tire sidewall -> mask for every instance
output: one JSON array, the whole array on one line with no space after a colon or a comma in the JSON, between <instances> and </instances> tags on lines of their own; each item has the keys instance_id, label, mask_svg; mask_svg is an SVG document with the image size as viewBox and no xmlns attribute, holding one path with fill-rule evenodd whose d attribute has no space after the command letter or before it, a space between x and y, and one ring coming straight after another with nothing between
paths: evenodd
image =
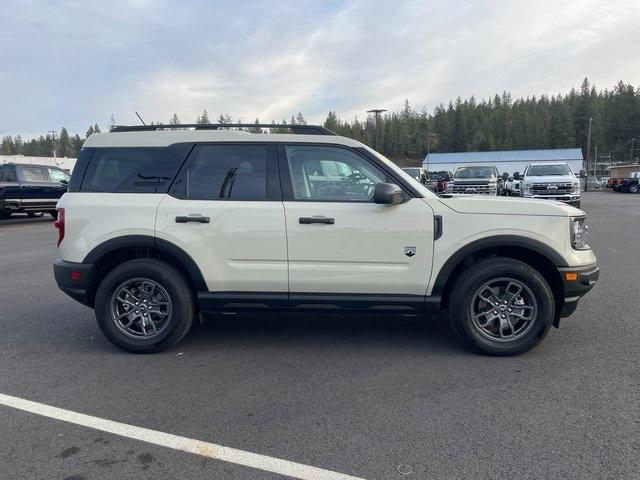
<instances>
[{"instance_id":1,"label":"tire sidewall","mask_svg":"<svg viewBox=\"0 0 640 480\"><path fill-rule=\"evenodd\" d=\"M553 321L555 310L555 304L553 295L545 279L536 270L520 261L508 259L483 261L475 265L472 270L463 272L451 298L451 321L455 331L468 346L481 353L493 355L516 355L524 352L532 348L544 338ZM530 289L536 300L538 310L536 320L530 331L520 338L511 342L499 342L493 341L481 335L474 326L469 312L474 293L486 282L501 277L510 277L523 283Z\"/></svg>"},{"instance_id":2,"label":"tire sidewall","mask_svg":"<svg viewBox=\"0 0 640 480\"><path fill-rule=\"evenodd\" d=\"M168 264L158 261L148 259L129 261L116 267L104 277L97 291L95 301L95 312L97 321L100 328L110 341L120 348L133 353L151 353L163 350L176 343L185 335L191 325L193 317L193 301L188 285L180 273ZM128 337L117 327L111 317L111 299L116 288L127 280L141 277L148 278L160 284L167 291L172 303L172 314L164 331L155 337L147 339L140 339Z\"/></svg>"}]
</instances>

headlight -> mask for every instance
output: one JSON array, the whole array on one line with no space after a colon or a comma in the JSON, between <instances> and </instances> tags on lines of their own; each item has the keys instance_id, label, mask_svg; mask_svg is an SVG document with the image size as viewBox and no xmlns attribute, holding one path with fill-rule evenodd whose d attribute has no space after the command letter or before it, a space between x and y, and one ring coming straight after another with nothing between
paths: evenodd
<instances>
[{"instance_id":1,"label":"headlight","mask_svg":"<svg viewBox=\"0 0 640 480\"><path fill-rule=\"evenodd\" d=\"M529 184L523 184L522 187L522 191L524 195L530 195L531 193L531 185Z\"/></svg>"},{"instance_id":2,"label":"headlight","mask_svg":"<svg viewBox=\"0 0 640 480\"><path fill-rule=\"evenodd\" d=\"M586 224L585 218L573 218L571 226L571 235L572 247L576 250L587 250L591 248L587 243L587 239L589 228Z\"/></svg>"},{"instance_id":3,"label":"headlight","mask_svg":"<svg viewBox=\"0 0 640 480\"><path fill-rule=\"evenodd\" d=\"M572 193L580 193L580 184L577 182L572 185Z\"/></svg>"}]
</instances>

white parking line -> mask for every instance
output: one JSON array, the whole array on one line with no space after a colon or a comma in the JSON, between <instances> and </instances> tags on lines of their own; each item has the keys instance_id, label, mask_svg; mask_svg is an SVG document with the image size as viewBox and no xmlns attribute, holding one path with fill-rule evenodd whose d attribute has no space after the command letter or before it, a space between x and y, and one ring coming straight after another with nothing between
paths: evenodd
<instances>
[{"instance_id":1,"label":"white parking line","mask_svg":"<svg viewBox=\"0 0 640 480\"><path fill-rule=\"evenodd\" d=\"M0 404L39 415L141 441L156 445L257 469L305 480L364 480L361 478L289 461L224 446L121 423L43 404L0 393Z\"/></svg>"}]
</instances>

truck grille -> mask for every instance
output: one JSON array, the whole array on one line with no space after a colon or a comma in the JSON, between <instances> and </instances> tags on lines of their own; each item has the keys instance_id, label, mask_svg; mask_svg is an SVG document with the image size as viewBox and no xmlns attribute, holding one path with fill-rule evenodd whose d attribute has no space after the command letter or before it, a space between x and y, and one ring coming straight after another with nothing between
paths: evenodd
<instances>
[{"instance_id":1,"label":"truck grille","mask_svg":"<svg viewBox=\"0 0 640 480\"><path fill-rule=\"evenodd\" d=\"M536 183L531 186L531 193L535 195L548 195L553 196L570 194L573 188L571 183Z\"/></svg>"},{"instance_id":2,"label":"truck grille","mask_svg":"<svg viewBox=\"0 0 640 480\"><path fill-rule=\"evenodd\" d=\"M448 187L448 193L459 194L486 194L495 195L495 186L487 184L457 184L451 185L451 183Z\"/></svg>"}]
</instances>

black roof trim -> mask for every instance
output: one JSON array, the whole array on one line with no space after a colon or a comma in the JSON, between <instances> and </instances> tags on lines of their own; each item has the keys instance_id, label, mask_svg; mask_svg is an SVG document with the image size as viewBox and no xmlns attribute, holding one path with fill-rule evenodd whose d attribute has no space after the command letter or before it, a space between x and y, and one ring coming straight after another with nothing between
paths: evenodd
<instances>
[{"instance_id":1,"label":"black roof trim","mask_svg":"<svg viewBox=\"0 0 640 480\"><path fill-rule=\"evenodd\" d=\"M274 128L289 129L295 134L328 135L336 136L336 134L330 130L322 126L316 125L298 125L276 124L252 124L237 123L233 124L186 124L168 125L164 124L148 125L134 125L132 126L118 125L112 127L110 132L156 131L161 130L191 129L200 130L215 130L229 128Z\"/></svg>"}]
</instances>

